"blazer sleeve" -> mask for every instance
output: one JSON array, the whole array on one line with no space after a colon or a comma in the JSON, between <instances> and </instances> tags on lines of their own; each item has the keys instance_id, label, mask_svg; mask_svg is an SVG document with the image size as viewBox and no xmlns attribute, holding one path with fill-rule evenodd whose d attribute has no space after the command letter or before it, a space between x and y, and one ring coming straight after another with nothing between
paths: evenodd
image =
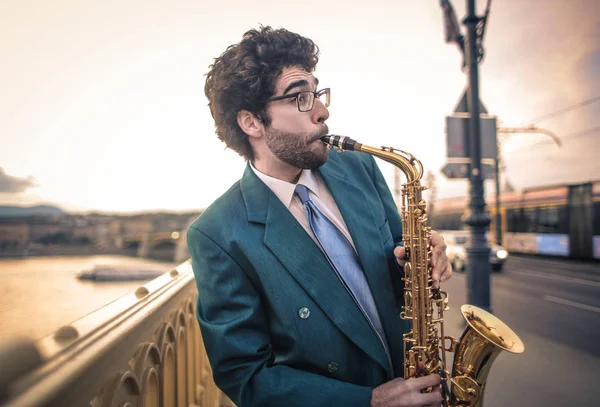
<instances>
[{"instance_id":1,"label":"blazer sleeve","mask_svg":"<svg viewBox=\"0 0 600 407\"><path fill-rule=\"evenodd\" d=\"M186 234L198 291L197 314L205 347L213 372L215 383L238 407L263 406L278 406L295 407L340 405L354 407L369 407L372 389L344 382L286 366L273 364L274 356L270 349L269 327L261 297L253 282L231 255L212 239L193 225Z\"/></svg>"}]
</instances>

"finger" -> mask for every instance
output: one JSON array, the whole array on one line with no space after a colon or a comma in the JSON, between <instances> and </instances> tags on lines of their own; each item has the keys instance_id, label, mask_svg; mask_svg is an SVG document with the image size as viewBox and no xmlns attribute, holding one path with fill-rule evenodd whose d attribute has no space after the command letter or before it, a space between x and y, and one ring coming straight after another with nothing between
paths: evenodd
<instances>
[{"instance_id":1,"label":"finger","mask_svg":"<svg viewBox=\"0 0 600 407\"><path fill-rule=\"evenodd\" d=\"M415 398L416 405L421 406L440 406L442 400L442 396L440 392L432 392L430 393L419 393Z\"/></svg>"},{"instance_id":2,"label":"finger","mask_svg":"<svg viewBox=\"0 0 600 407\"><path fill-rule=\"evenodd\" d=\"M435 268L435 267L437 264L438 259L439 255L438 251L434 248L432 248L430 263L431 263L431 266Z\"/></svg>"},{"instance_id":3,"label":"finger","mask_svg":"<svg viewBox=\"0 0 600 407\"><path fill-rule=\"evenodd\" d=\"M449 262L447 256L445 252L440 252L437 257L435 270L437 274L437 279L438 281L441 277L441 276L446 269Z\"/></svg>"},{"instance_id":4,"label":"finger","mask_svg":"<svg viewBox=\"0 0 600 407\"><path fill-rule=\"evenodd\" d=\"M406 251L405 247L401 246L399 246L394 249L394 254L398 261L403 261L406 259L404 259Z\"/></svg>"},{"instance_id":5,"label":"finger","mask_svg":"<svg viewBox=\"0 0 600 407\"><path fill-rule=\"evenodd\" d=\"M441 259L441 254L436 250L438 249L434 249L432 253L432 257L431 262L432 268L431 277L434 283L439 282L441 271L440 266L442 262Z\"/></svg>"},{"instance_id":6,"label":"finger","mask_svg":"<svg viewBox=\"0 0 600 407\"><path fill-rule=\"evenodd\" d=\"M439 246L443 248L442 250L446 250L446 246L444 238L437 232L436 231L432 231L430 241L432 246Z\"/></svg>"},{"instance_id":7,"label":"finger","mask_svg":"<svg viewBox=\"0 0 600 407\"><path fill-rule=\"evenodd\" d=\"M447 247L443 238L437 232L433 232L430 239L430 243L432 248L432 265L434 268L438 268L439 256L445 254Z\"/></svg>"},{"instance_id":8,"label":"finger","mask_svg":"<svg viewBox=\"0 0 600 407\"><path fill-rule=\"evenodd\" d=\"M431 253L432 251L431 260L431 264L436 271L440 272L439 268L439 264L441 259L441 257L445 257L446 246L442 238L434 239L432 236L431 243Z\"/></svg>"},{"instance_id":9,"label":"finger","mask_svg":"<svg viewBox=\"0 0 600 407\"><path fill-rule=\"evenodd\" d=\"M450 279L453 273L452 265L448 262L445 270L442 274L440 278L441 281L444 282Z\"/></svg>"},{"instance_id":10,"label":"finger","mask_svg":"<svg viewBox=\"0 0 600 407\"><path fill-rule=\"evenodd\" d=\"M424 389L432 386L438 386L441 382L441 377L437 374L432 374L430 375L424 376L417 378L410 379L406 380L407 386L408 384L411 389L418 390Z\"/></svg>"},{"instance_id":11,"label":"finger","mask_svg":"<svg viewBox=\"0 0 600 407\"><path fill-rule=\"evenodd\" d=\"M440 396L438 401L437 397L432 404L427 404L422 406L425 407L440 407L441 405L441 400L442 402L444 396L442 394L441 386L442 385L433 387L432 391L430 392L434 393L438 393Z\"/></svg>"}]
</instances>

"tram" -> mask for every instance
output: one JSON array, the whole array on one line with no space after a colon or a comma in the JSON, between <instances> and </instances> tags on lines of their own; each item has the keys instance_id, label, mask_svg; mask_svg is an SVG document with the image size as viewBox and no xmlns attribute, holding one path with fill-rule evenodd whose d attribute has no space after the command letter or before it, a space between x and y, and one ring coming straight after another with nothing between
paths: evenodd
<instances>
[{"instance_id":1,"label":"tram","mask_svg":"<svg viewBox=\"0 0 600 407\"><path fill-rule=\"evenodd\" d=\"M518 192L503 193L500 197L500 207L502 238L502 245L510 252L584 259L600 259L600 180L578 184L568 184L531 188ZM463 230L467 228L463 221L468 203L467 197L442 200L436 200L430 212L431 225L434 230L443 231ZM492 221L488 234L492 239L495 234L495 196L486 197L488 211Z\"/></svg>"}]
</instances>

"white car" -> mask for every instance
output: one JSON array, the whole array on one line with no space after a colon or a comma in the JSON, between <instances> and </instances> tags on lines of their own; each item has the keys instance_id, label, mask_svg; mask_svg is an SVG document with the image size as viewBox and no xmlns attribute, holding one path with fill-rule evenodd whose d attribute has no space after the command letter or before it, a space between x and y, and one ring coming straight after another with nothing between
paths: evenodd
<instances>
[{"instance_id":1,"label":"white car","mask_svg":"<svg viewBox=\"0 0 600 407\"><path fill-rule=\"evenodd\" d=\"M446 253L454 271L465 271L467 266L468 258L466 248L468 240L468 235L443 235L447 245ZM490 257L490 262L492 270L497 272L501 272L509 255L508 251L504 247L495 244L491 244Z\"/></svg>"}]
</instances>

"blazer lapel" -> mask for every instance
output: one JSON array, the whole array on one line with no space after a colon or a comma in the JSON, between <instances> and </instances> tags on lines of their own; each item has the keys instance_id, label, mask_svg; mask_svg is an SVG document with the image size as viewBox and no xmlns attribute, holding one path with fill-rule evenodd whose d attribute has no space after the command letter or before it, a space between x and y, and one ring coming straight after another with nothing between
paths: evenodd
<instances>
[{"instance_id":1,"label":"blazer lapel","mask_svg":"<svg viewBox=\"0 0 600 407\"><path fill-rule=\"evenodd\" d=\"M380 364L389 373L387 357L375 334L350 295L344 287L318 247L290 212L263 182L253 173L252 169L248 166L241 181L241 186L247 210L249 221L265 224L264 243L273 254L330 319L348 338ZM290 236L298 237L290 243Z\"/></svg>"},{"instance_id":2,"label":"blazer lapel","mask_svg":"<svg viewBox=\"0 0 600 407\"><path fill-rule=\"evenodd\" d=\"M343 168L330 154L329 160L319 170L338 206L351 235L359 256L385 331L388 344L392 355L404 355L402 336L404 324L396 310L396 304L393 293L388 260L389 253L385 253L374 214L370 203L373 197L368 197L363 189L348 181L345 176L347 169ZM397 375L402 366L394 366Z\"/></svg>"}]
</instances>

